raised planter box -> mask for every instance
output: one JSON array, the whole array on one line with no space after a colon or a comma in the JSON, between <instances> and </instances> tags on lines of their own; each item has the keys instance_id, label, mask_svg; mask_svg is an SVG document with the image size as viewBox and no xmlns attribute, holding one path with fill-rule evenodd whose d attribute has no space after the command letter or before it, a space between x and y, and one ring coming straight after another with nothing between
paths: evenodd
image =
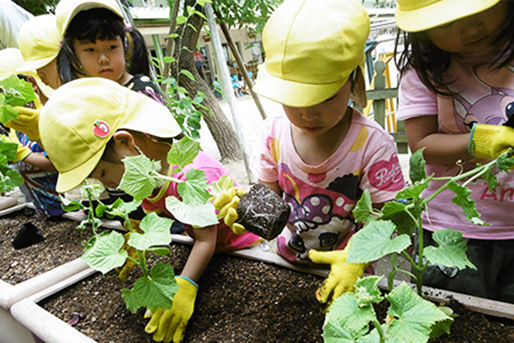
<instances>
[{"instance_id":1,"label":"raised planter box","mask_svg":"<svg viewBox=\"0 0 514 343\"><path fill-rule=\"evenodd\" d=\"M66 343L70 342L85 343L91 343L96 342L65 322L38 305L40 301L49 297L54 294L83 280L95 272L91 269L87 269L40 292L22 300L13 305L10 310L12 317L33 334L48 343ZM438 303L446 303L453 299L458 301L466 307L474 311L503 318L514 319L514 304L510 304L432 288L425 287L425 297ZM257 261L261 261L291 269L324 277L328 275L328 269L300 268L289 263L273 253L254 248L243 250L230 254L236 256ZM180 235L173 235L174 243L191 244L192 240L188 237ZM385 281L380 286L385 289ZM117 294L113 296L121 296Z\"/></svg>"},{"instance_id":2,"label":"raised planter box","mask_svg":"<svg viewBox=\"0 0 514 343\"><path fill-rule=\"evenodd\" d=\"M76 274L88 269L88 265L81 258L77 257L75 259L57 266L51 269L45 268L40 268L48 270L19 282L19 277L12 279L12 284L0 279L0 342L13 343L32 343L34 340L31 333L21 325L11 316L9 311L12 305L17 302L71 277ZM10 207L0 211L0 218L26 208L33 209L32 203L23 203L18 205ZM63 217L76 221L84 219L84 215L77 213L67 213ZM24 266L22 262L13 262L14 268L22 267L20 273L13 275L24 275L31 268ZM121 228L120 222L107 221L104 226L113 228ZM45 241L39 243L41 247L37 245L23 249L39 249L44 246ZM40 260L40 265L48 265L47 258ZM5 235L4 240L10 243L11 234ZM18 256L22 256L25 250L21 249ZM13 234L14 232L13 227L7 226ZM46 256L50 261L53 256ZM55 259L52 264L49 266L55 265ZM78 257L81 251L77 251ZM59 249L55 253L59 254Z\"/></svg>"}]
</instances>

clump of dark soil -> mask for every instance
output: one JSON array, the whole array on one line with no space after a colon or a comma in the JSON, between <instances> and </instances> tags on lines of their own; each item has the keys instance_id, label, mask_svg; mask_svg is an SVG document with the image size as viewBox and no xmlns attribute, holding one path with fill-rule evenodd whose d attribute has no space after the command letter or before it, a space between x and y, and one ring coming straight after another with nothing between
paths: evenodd
<instances>
[{"instance_id":1,"label":"clump of dark soil","mask_svg":"<svg viewBox=\"0 0 514 343\"><path fill-rule=\"evenodd\" d=\"M322 278L263 263L243 259L220 253L214 257L202 277L193 315L187 329L184 342L281 342L322 342L322 328L324 317L321 307L313 295L322 282ZM121 289L130 287L139 275L135 271L126 283L119 281L114 271L104 275L96 274L39 303L45 309L67 322L74 317L82 317L74 327L101 343L152 342L151 337L143 332L148 319L143 318L143 308L134 315L127 310L121 296ZM79 232L74 229L77 223L62 219L49 220L25 212L0 219L0 248L8 253L2 262L2 280L14 279L5 275L17 275L8 266L17 260L19 264L33 266L21 268L29 273L25 279L62 264L61 254L70 260L81 254L82 248L79 243L89 238L90 232ZM458 304L451 305L459 315L452 326L450 336L446 335L430 342L443 343L486 343L497 342L501 343L514 342L514 322L509 320L500 320L467 310ZM45 233L45 241L13 253L14 249L9 250L10 240L15 233L17 227L29 219ZM159 260L173 265L177 274L182 270L191 247L173 243L170 247L171 255ZM385 315L385 308L380 313L382 319ZM158 260L151 257L151 264ZM47 248L45 244L51 244L53 248Z\"/></svg>"},{"instance_id":2,"label":"clump of dark soil","mask_svg":"<svg viewBox=\"0 0 514 343\"><path fill-rule=\"evenodd\" d=\"M91 234L87 231L79 231L74 228L79 224L61 217L49 218L36 215L32 209L24 209L7 216L0 218L0 250L2 254L0 261L0 279L13 285L43 273L65 263L73 260L81 256L83 248L81 243L87 240ZM30 223L37 227L44 237L43 241L37 243L21 249L15 249L12 245L12 241L16 236L22 225Z\"/></svg>"}]
</instances>

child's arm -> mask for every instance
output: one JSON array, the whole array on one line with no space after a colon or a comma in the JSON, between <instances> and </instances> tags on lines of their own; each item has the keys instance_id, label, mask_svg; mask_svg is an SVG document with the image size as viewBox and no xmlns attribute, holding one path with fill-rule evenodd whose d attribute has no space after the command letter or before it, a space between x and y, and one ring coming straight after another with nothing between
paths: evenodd
<instances>
[{"instance_id":1,"label":"child's arm","mask_svg":"<svg viewBox=\"0 0 514 343\"><path fill-rule=\"evenodd\" d=\"M176 277L176 281L179 287L178 292L174 295L171 309L165 309L159 308L151 315L151 319L145 328L146 333L153 333L153 339L158 342L162 341L169 342L173 339L173 342L181 342L188 322L194 311L194 305L198 287L197 283L208 264L214 253L216 245L217 228L214 226L204 228L195 230L194 244L181 275Z\"/></svg>"},{"instance_id":2,"label":"child's arm","mask_svg":"<svg viewBox=\"0 0 514 343\"><path fill-rule=\"evenodd\" d=\"M262 180L258 180L258 182L267 186L268 187L280 196L282 196L282 190L279 185L278 182L268 183L270 182L263 182Z\"/></svg>"},{"instance_id":3,"label":"child's arm","mask_svg":"<svg viewBox=\"0 0 514 343\"><path fill-rule=\"evenodd\" d=\"M56 170L49 158L47 158L43 153L39 153L33 152L27 156L23 161L29 164L42 170L49 171L56 171Z\"/></svg>"},{"instance_id":4,"label":"child's arm","mask_svg":"<svg viewBox=\"0 0 514 343\"><path fill-rule=\"evenodd\" d=\"M472 158L468 151L469 133L461 134L446 134L437 132L437 115L428 115L404 120L407 138L409 146L412 152L424 147L424 157L427 163L434 164L455 164L459 159L465 161Z\"/></svg>"},{"instance_id":5,"label":"child's arm","mask_svg":"<svg viewBox=\"0 0 514 343\"><path fill-rule=\"evenodd\" d=\"M194 243L181 275L189 278L197 282L203 273L214 253L216 245L217 228L215 226L211 226L200 229L195 229L194 234L195 234Z\"/></svg>"}]
</instances>

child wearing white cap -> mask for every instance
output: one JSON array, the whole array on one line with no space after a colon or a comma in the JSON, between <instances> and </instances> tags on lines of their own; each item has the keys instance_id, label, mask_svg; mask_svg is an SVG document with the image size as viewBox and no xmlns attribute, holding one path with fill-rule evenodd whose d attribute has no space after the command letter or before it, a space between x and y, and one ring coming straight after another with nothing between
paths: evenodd
<instances>
[{"instance_id":1,"label":"child wearing white cap","mask_svg":"<svg viewBox=\"0 0 514 343\"><path fill-rule=\"evenodd\" d=\"M76 187L89 177L98 178L105 186L115 188L119 185L124 169L122 158L142 154L155 161L160 161L162 168L161 173L183 181L191 168L203 171L209 183L219 180L221 176L229 174L221 164L201 151L191 164L181 171L172 173L174 168L168 164L167 155L173 143L173 139L182 135L180 127L166 107L146 97L105 78L84 78L69 82L58 89L42 110L40 118L40 128L41 140L49 156L59 173L57 181L57 191L64 192ZM144 330L153 334L154 341L181 342L188 321L192 314L198 286L197 282L215 252L242 249L258 243L261 239L248 231L237 236L224 222L215 225L196 229L186 225L187 233L195 239L191 252L181 273L176 279L179 289L173 299L172 309L157 309L153 311L152 318ZM157 211L164 215L172 217L165 204L166 197L178 197L177 182L169 182L156 188L152 197L143 200L143 208L147 211Z\"/></svg>"},{"instance_id":2,"label":"child wearing white cap","mask_svg":"<svg viewBox=\"0 0 514 343\"><path fill-rule=\"evenodd\" d=\"M426 160L427 174L437 177L454 176L494 158L514 146L514 35L514 2L497 0L398 0L396 20L405 43L397 65L402 74L399 89L399 118L404 120L408 143L412 151L424 148L423 155ZM514 303L514 224L510 218L513 208L514 174L493 170L499 184L492 190L482 178L466 183L471 192L470 199L474 202L481 219L490 225L478 225L467 220L461 208L451 201L456 195L447 188L429 203L423 216L424 244L433 245L432 232L442 229L450 228L460 231L467 240L467 256L477 268L460 270L430 264L422 277L426 285ZM429 198L441 185L433 181L422 195ZM510 127L504 124L510 119Z\"/></svg>"},{"instance_id":3,"label":"child wearing white cap","mask_svg":"<svg viewBox=\"0 0 514 343\"><path fill-rule=\"evenodd\" d=\"M274 12L263 30L263 42L266 59L259 69L255 87L256 92L283 105L285 116L273 117L266 121L258 153L255 157L254 170L259 180L277 192L288 202L292 209L288 224L277 238L277 253L293 263L332 263L332 272L317 293L318 301L324 302L352 289L355 282L367 266L360 264L345 264L348 241L358 227L353 218L352 211L364 190L369 190L375 208L394 197L396 192L404 187L404 182L394 141L375 121L365 117L349 104L350 99L361 106L365 106L366 98L363 69L365 57L364 48L370 27L368 15L358 0L286 0Z\"/></svg>"}]
</instances>

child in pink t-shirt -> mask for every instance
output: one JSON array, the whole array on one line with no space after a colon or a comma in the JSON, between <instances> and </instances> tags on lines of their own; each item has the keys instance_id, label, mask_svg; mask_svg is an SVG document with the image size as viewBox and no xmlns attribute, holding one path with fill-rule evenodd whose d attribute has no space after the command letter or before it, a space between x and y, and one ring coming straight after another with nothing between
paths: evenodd
<instances>
[{"instance_id":1,"label":"child in pink t-shirt","mask_svg":"<svg viewBox=\"0 0 514 343\"><path fill-rule=\"evenodd\" d=\"M71 81L60 87L42 110L39 123L41 141L58 172L56 188L57 192L65 192L78 186L88 177L99 179L106 187L117 189L125 169L122 160L127 157L143 154L160 166L159 172L165 175L171 175L175 167L168 162L167 155L175 140L182 135L181 128L165 106L148 97L130 90L109 79L92 77ZM154 340L180 342L193 311L198 287L197 283L215 252L241 249L260 242L261 238L247 231L237 236L223 221L203 227L186 228L195 240L182 272L175 279L179 287L173 298L171 309L158 308L154 310L145 331L153 334ZM189 167L184 171L172 174L183 181L186 171L192 168L204 173L209 184L228 174L221 164L203 153L199 153ZM165 195L177 197L177 186L174 182L162 185L156 183L153 197L144 199L143 207L148 211L158 210L166 216L171 216L164 204Z\"/></svg>"},{"instance_id":2,"label":"child in pink t-shirt","mask_svg":"<svg viewBox=\"0 0 514 343\"><path fill-rule=\"evenodd\" d=\"M358 226L353 217L352 211L364 190L369 190L374 206L378 208L385 202L394 198L396 192L404 187L404 182L394 142L391 136L376 123L348 105L351 97L359 106L365 106L366 100L364 77L364 47L369 31L369 21L366 11L358 1L286 0L272 15L263 32L263 39L266 61L259 69L255 89L258 93L282 104L286 116L271 118L266 121L260 146L255 163L255 172L260 182L268 186L284 198L292 210L288 224L277 238L277 253L291 262L304 263L332 263L330 251L343 249ZM331 275L316 295L321 302L326 302L336 284L347 290L351 289L355 280L362 275L365 265L354 265L355 269L336 280ZM338 251L341 262L346 251Z\"/></svg>"},{"instance_id":3,"label":"child in pink t-shirt","mask_svg":"<svg viewBox=\"0 0 514 343\"><path fill-rule=\"evenodd\" d=\"M475 2L443 0L429 6L414 0L399 1L396 15L398 26L407 32L404 37L407 43L398 62L398 67L402 74L399 90L399 117L404 120L408 142L412 151L424 148L423 154L426 161L427 174L437 177L453 176L475 167L476 163L490 160L514 145L514 129L503 125L514 113L514 35L514 2L496 0ZM467 240L467 256L477 268L460 270L430 264L424 272L423 280L427 285L478 296L514 302L514 224L510 218L513 208L514 174L493 170L498 182L498 186L491 190L483 177L466 183L481 219L490 225L481 226L467 220L462 209L451 201L456 194L446 188L432 200L423 214L424 245L434 245L431 232L448 228L460 231ZM442 181L433 181L423 193L423 197L429 197L441 187Z\"/></svg>"}]
</instances>

